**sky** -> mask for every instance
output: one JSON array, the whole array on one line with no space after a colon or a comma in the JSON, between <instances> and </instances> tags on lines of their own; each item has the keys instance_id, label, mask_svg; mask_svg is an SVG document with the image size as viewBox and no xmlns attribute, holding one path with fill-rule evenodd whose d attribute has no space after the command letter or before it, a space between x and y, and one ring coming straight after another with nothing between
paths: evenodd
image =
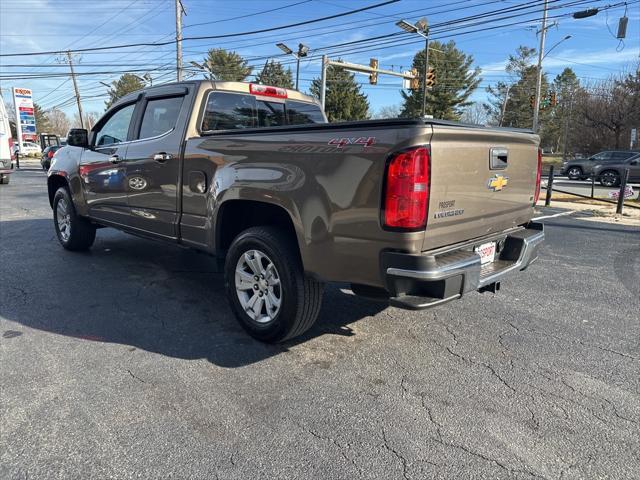
<instances>
[{"instance_id":1,"label":"sky","mask_svg":"<svg viewBox=\"0 0 640 480\"><path fill-rule=\"evenodd\" d=\"M431 26L431 37L444 41L453 40L460 49L474 58L474 67L481 67L483 80L471 99L480 102L486 100L486 87L508 78L504 68L508 57L520 45L538 48L542 0L433 0L402 0L376 8L301 26L260 33L252 32L335 15L381 3L386 0L181 0L187 13L183 18L183 37L241 34L217 39L184 40L183 45L184 63L196 79L202 77L189 62L201 62L208 49L218 47L236 51L259 69L269 57L289 64L295 69L294 59L283 55L275 44L282 41L295 50L300 41L310 47L310 56L301 62L300 89L307 92L311 81L320 75L319 54L328 53L330 58L365 64L373 57L379 60L380 68L398 70L409 68L415 53L424 46L423 40L414 35L401 32L395 24L400 18L413 22L425 16ZM175 36L175 0L1 0L0 5L0 55L98 47L135 43L154 43L171 41ZM627 5L619 0L549 0L550 15L556 24L548 30L544 71L552 78L566 67L572 68L583 83L592 83L636 66L640 58L640 0L628 0ZM175 44L161 46L140 46L123 49L78 53L73 56L84 111L103 113L108 85L125 71L133 70L137 74L150 73L155 84L175 80ZM46 109L57 107L72 117L77 111L68 66L60 53L23 56L0 56L0 86L5 101L10 101L10 87L25 87L33 90L34 101ZM402 79L390 76L380 77L378 86L369 85L367 75L356 75L373 111L401 103ZM463 18L506 8L513 11L481 18L492 22L474 26L478 19L459 23ZM626 39L622 42L615 38L619 18L626 13L629 20ZM584 19L573 19L567 14L595 7L602 9L597 15ZM367 42L363 40L394 33L398 35ZM340 47L328 47L355 41L361 42ZM457 20L456 24L442 25Z\"/></svg>"}]
</instances>

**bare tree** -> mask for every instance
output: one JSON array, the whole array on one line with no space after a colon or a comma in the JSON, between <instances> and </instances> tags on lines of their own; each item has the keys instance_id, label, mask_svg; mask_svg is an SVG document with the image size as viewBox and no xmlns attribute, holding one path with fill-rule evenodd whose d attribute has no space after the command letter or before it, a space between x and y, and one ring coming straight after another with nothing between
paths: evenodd
<instances>
[{"instance_id":1,"label":"bare tree","mask_svg":"<svg viewBox=\"0 0 640 480\"><path fill-rule=\"evenodd\" d=\"M591 152L602 149L609 148L619 149L628 147L628 136L630 129L636 126L640 120L640 68L634 72L623 75L618 75L590 86L576 98L576 109L581 120L576 127L582 132L580 136L584 145L582 149Z\"/></svg>"},{"instance_id":2,"label":"bare tree","mask_svg":"<svg viewBox=\"0 0 640 480\"><path fill-rule=\"evenodd\" d=\"M95 112L84 112L84 122L85 128L90 129L93 127L98 120L102 114ZM79 117L78 113L75 113L73 121L71 127L74 128L80 128L80 124Z\"/></svg>"},{"instance_id":3,"label":"bare tree","mask_svg":"<svg viewBox=\"0 0 640 480\"><path fill-rule=\"evenodd\" d=\"M478 102L474 102L463 110L461 118L461 121L465 123L483 125L487 124L488 120L488 114L486 109L483 104Z\"/></svg>"},{"instance_id":4,"label":"bare tree","mask_svg":"<svg viewBox=\"0 0 640 480\"><path fill-rule=\"evenodd\" d=\"M396 118L400 117L402 106L400 105L387 105L389 106L384 106L379 109L373 116L373 118L378 119L383 119Z\"/></svg>"},{"instance_id":5,"label":"bare tree","mask_svg":"<svg viewBox=\"0 0 640 480\"><path fill-rule=\"evenodd\" d=\"M66 136L70 128L71 124L70 120L64 112L56 108L48 111L47 114L51 128L51 133L55 134L62 137Z\"/></svg>"}]
</instances>

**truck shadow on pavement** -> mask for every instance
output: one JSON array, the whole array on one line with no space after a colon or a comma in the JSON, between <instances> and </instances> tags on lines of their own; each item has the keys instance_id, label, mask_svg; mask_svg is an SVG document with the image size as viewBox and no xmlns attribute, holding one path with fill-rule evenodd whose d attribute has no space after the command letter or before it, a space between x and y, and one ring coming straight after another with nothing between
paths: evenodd
<instances>
[{"instance_id":1,"label":"truck shadow on pavement","mask_svg":"<svg viewBox=\"0 0 640 480\"><path fill-rule=\"evenodd\" d=\"M322 335L356 335L349 325L363 318L375 315L386 308L386 304L367 301L346 293L336 286L328 286L325 291L325 300L317 324L304 335L282 345L268 345L255 341L244 332L235 319L228 305L222 275L215 273L214 258L195 251L138 238L109 229L99 229L95 245L90 251L80 253L64 251L55 238L51 219L2 221L2 283L3 299L0 303L0 316L28 327L87 341L117 343L172 357L186 359L207 359L220 367L235 368L258 362L287 351L290 347Z\"/></svg>"}]
</instances>

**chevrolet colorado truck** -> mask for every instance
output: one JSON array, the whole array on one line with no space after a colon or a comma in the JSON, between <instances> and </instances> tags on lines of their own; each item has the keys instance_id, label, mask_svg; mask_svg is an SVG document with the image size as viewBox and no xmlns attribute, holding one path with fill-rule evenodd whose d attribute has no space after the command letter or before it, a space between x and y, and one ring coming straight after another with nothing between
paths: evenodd
<instances>
[{"instance_id":1,"label":"chevrolet colorado truck","mask_svg":"<svg viewBox=\"0 0 640 480\"><path fill-rule=\"evenodd\" d=\"M413 310L435 306L478 290L496 291L505 276L524 269L535 260L544 235L542 225L531 221L539 190L541 162L538 137L530 132L466 125L430 119L391 119L329 124L317 101L294 90L236 82L191 81L150 87L122 98L88 131L76 128L69 133L68 146L57 153L48 172L48 189L57 240L68 250L89 249L99 227L113 227L133 234L192 247L215 255L224 274L229 303L238 321L253 337L266 342L280 342L301 334L317 320L325 282L350 283L354 293Z\"/></svg>"}]
</instances>

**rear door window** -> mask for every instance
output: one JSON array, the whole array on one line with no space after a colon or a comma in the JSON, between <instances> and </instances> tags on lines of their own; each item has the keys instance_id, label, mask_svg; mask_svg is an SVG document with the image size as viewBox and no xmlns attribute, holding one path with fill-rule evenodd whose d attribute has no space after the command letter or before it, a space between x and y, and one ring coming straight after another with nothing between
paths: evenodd
<instances>
[{"instance_id":1,"label":"rear door window","mask_svg":"<svg viewBox=\"0 0 640 480\"><path fill-rule=\"evenodd\" d=\"M139 139L155 137L162 135L174 129L176 125L184 97L175 97L152 99L147 102L140 129Z\"/></svg>"},{"instance_id":2,"label":"rear door window","mask_svg":"<svg viewBox=\"0 0 640 480\"><path fill-rule=\"evenodd\" d=\"M212 92L208 98L202 123L202 131L227 130L252 128L256 126L256 98L250 95L219 92Z\"/></svg>"},{"instance_id":3,"label":"rear door window","mask_svg":"<svg viewBox=\"0 0 640 480\"><path fill-rule=\"evenodd\" d=\"M286 103L288 123L292 125L318 123L326 123L320 107L314 104L310 103L294 101L287 101Z\"/></svg>"}]
</instances>

